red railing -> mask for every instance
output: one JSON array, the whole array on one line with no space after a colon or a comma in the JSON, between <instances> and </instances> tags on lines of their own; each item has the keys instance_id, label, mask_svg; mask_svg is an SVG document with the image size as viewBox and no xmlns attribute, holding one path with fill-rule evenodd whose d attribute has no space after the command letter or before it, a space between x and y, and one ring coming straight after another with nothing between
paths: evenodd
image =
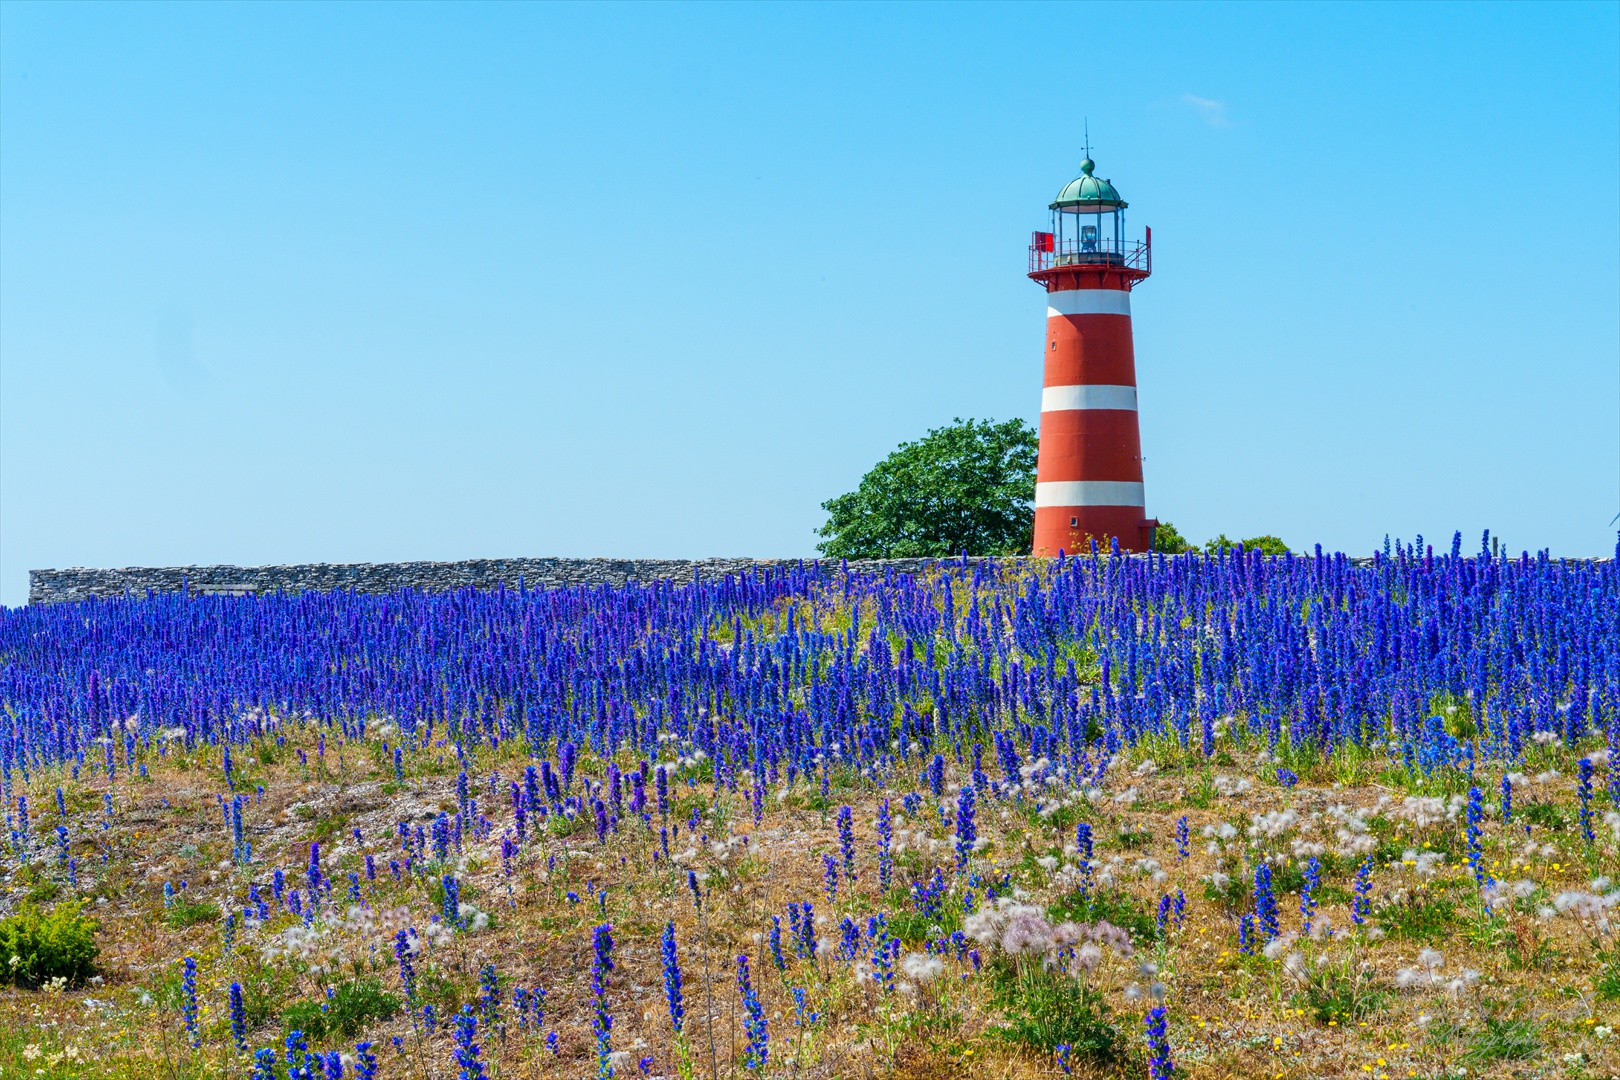
<instances>
[{"instance_id":1,"label":"red railing","mask_svg":"<svg viewBox=\"0 0 1620 1080\"><path fill-rule=\"evenodd\" d=\"M1031 273L1068 267L1083 268L1120 267L1151 274L1151 240L1116 244L1109 240L1088 241L1066 240L1057 243L1050 234L1035 233L1029 251L1029 267Z\"/></svg>"}]
</instances>

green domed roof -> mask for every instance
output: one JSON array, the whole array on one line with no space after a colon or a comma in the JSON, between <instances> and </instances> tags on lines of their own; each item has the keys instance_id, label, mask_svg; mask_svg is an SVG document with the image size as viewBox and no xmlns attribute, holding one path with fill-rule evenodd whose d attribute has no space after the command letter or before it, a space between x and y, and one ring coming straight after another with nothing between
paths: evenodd
<instances>
[{"instance_id":1,"label":"green domed roof","mask_svg":"<svg viewBox=\"0 0 1620 1080\"><path fill-rule=\"evenodd\" d=\"M1080 164L1082 175L1065 186L1049 208L1072 212L1087 212L1124 208L1128 205L1109 181L1095 178L1092 174L1096 164L1088 157Z\"/></svg>"}]
</instances>

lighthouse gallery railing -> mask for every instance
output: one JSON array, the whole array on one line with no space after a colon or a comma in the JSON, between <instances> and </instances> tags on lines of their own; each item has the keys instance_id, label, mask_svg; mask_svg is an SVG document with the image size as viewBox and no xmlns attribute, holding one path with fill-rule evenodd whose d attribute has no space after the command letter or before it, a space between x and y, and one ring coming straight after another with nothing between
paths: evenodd
<instances>
[{"instance_id":1,"label":"lighthouse gallery railing","mask_svg":"<svg viewBox=\"0 0 1620 1080\"><path fill-rule=\"evenodd\" d=\"M1029 270L1034 272L1066 267L1123 267L1151 273L1151 245L1143 242L1129 242L1117 244L1105 239L1095 241L1065 240L1059 242L1049 240L1042 244L1041 237L1051 234L1037 234L1037 240L1031 244L1029 251Z\"/></svg>"}]
</instances>

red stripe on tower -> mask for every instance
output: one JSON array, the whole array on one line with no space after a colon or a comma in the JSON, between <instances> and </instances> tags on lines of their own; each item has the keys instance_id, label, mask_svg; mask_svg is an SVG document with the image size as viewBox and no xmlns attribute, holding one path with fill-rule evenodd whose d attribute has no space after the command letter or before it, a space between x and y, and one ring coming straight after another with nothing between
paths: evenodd
<instances>
[{"instance_id":1,"label":"red stripe on tower","mask_svg":"<svg viewBox=\"0 0 1620 1080\"><path fill-rule=\"evenodd\" d=\"M1030 250L1030 276L1048 290L1048 306L1033 543L1035 556L1086 552L1094 540L1105 551L1115 539L1124 551L1146 551L1157 523L1145 515L1130 300L1131 289L1151 274L1151 231L1140 244L1122 237L1124 202L1109 181L1093 177L1094 164L1088 156L1081 164L1082 176L1066 186L1052 204L1053 232L1036 234Z\"/></svg>"}]
</instances>

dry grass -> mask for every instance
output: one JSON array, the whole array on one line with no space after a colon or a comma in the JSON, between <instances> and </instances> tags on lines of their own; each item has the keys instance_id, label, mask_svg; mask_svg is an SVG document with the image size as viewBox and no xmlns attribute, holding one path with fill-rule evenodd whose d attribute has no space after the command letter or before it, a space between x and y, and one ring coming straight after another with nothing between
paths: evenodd
<instances>
[{"instance_id":1,"label":"dry grass","mask_svg":"<svg viewBox=\"0 0 1620 1080\"><path fill-rule=\"evenodd\" d=\"M1465 862L1461 818L1416 824L1393 809L1412 792L1390 761L1363 751L1304 767L1297 788L1277 787L1259 748L1227 736L1215 764L1188 758L1172 746L1137 746L1116 764L1096 801L1071 790L1050 819L1034 813L1032 800L981 799L978 834L989 841L969 867L986 879L1008 872L1020 895L1044 907L1072 891L1036 859L1067 861L1077 816L1092 822L1098 875L1116 858L1110 894L1151 917L1162 894L1185 892L1185 921L1125 959L1109 955L1089 979L1125 1051L1113 1065L1075 1062L1076 1075L1145 1075L1141 1001L1128 988L1163 982L1177 1075L1208 1077L1610 1076L1616 1073L1615 996L1612 934L1542 906L1616 869L1615 842L1607 827L1589 850L1574 823L1573 754L1557 747L1538 749L1532 767L1563 772L1516 797L1556 828L1485 822L1485 863L1501 880L1533 882L1534 894L1490 917ZM747 953L770 1026L770 1077L1058 1076L1058 1059L996 1034L1009 1020L990 983L998 947L975 943L987 970L950 958L930 984L886 992L828 953L777 970L762 935L789 902L810 901L826 920L817 931L836 945L839 919L910 909L901 894L879 895L873 822L880 798L890 797L898 828L928 832L896 857L896 886L945 866L958 911L968 877L954 874L948 833L913 761L886 785L835 773L825 807L815 785L773 783L757 825L745 791L716 790L701 767L673 784L676 854L691 846L686 818L696 808L713 845L676 865L654 857L658 830L629 815L602 845L585 817L534 831L509 879L499 859L499 834L513 822L509 803L491 799L487 778L517 779L528 760L504 748L472 754L466 768L495 830L488 841L467 840L454 872L495 925L434 946L415 961L443 1016L476 996L479 967L495 963L504 996L505 1036L480 1028L484 1062L494 1077L594 1076L590 932L605 912L617 943L611 993L619 1076L635 1076L645 1054L655 1075L746 1076L734 957ZM398 994L392 931L429 923L436 872L395 882L386 865L400 856L396 822L423 824L457 805L453 748L406 753L407 781L398 785L377 737L346 746L330 731L322 759L312 730L293 727L260 757L238 748L238 791L265 790L246 814L254 858L247 872L235 866L217 798L225 791L218 749L200 747L146 759L148 779L116 778L113 816L101 813L106 777L35 775L26 790L38 823L29 864L9 863L9 911L26 899L86 895L99 922L100 982L80 987L0 991L0 1077L246 1076L250 1063L232 1047L225 1000L233 980L248 990L252 1047L281 1047L284 1010L341 980L370 975ZM320 837L335 891L325 910L342 912L348 876L371 851L379 874L361 887L368 918L329 932L312 955L266 959L263 948L300 919L275 906L267 925L242 927L226 953L219 918L184 926L164 908L163 884L185 882L187 900L239 912L251 880L266 894L275 866L300 888L311 840ZM1260 851L1279 854L1281 928L1300 930L1294 840L1325 845L1317 922L1331 923L1333 937L1296 943L1275 958L1238 953L1238 916L1250 909L1248 867ZM385 1077L455 1077L446 1024L424 1039L405 1013L367 1025ZM1349 906L1358 854L1339 857L1337 805L1365 823L1375 853L1373 934L1353 927ZM672 919L680 945L689 1020L677 1049L665 1003L657 937ZM854 809L858 876L827 903L822 856L840 854L834 814L845 803ZM182 956L198 958L201 1049L189 1049L176 999ZM66 791L80 890L68 887L52 846L57 784ZM1442 976L1477 971L1460 990L1399 984L1427 946L1443 953ZM544 1029L519 1028L511 1011L511 986L547 990ZM1235 826L1224 866L1235 882L1226 900L1205 885L1217 865L1203 830ZM1290 809L1301 821L1255 848L1246 833L1256 816ZM1444 867L1424 878L1400 856L1424 848L1448 852ZM802 987L819 1020L804 1030L795 1025L790 987ZM687 866L707 876L701 922L686 886ZM1214 776L1250 779L1250 791L1220 795ZM1175 824L1187 817L1191 857L1177 858ZM904 816L901 797L923 790L921 809ZM1285 961L1297 949L1309 969L1296 977ZM583 760L582 774L600 779L602 762ZM1135 804L1113 801L1134 787Z\"/></svg>"}]
</instances>

